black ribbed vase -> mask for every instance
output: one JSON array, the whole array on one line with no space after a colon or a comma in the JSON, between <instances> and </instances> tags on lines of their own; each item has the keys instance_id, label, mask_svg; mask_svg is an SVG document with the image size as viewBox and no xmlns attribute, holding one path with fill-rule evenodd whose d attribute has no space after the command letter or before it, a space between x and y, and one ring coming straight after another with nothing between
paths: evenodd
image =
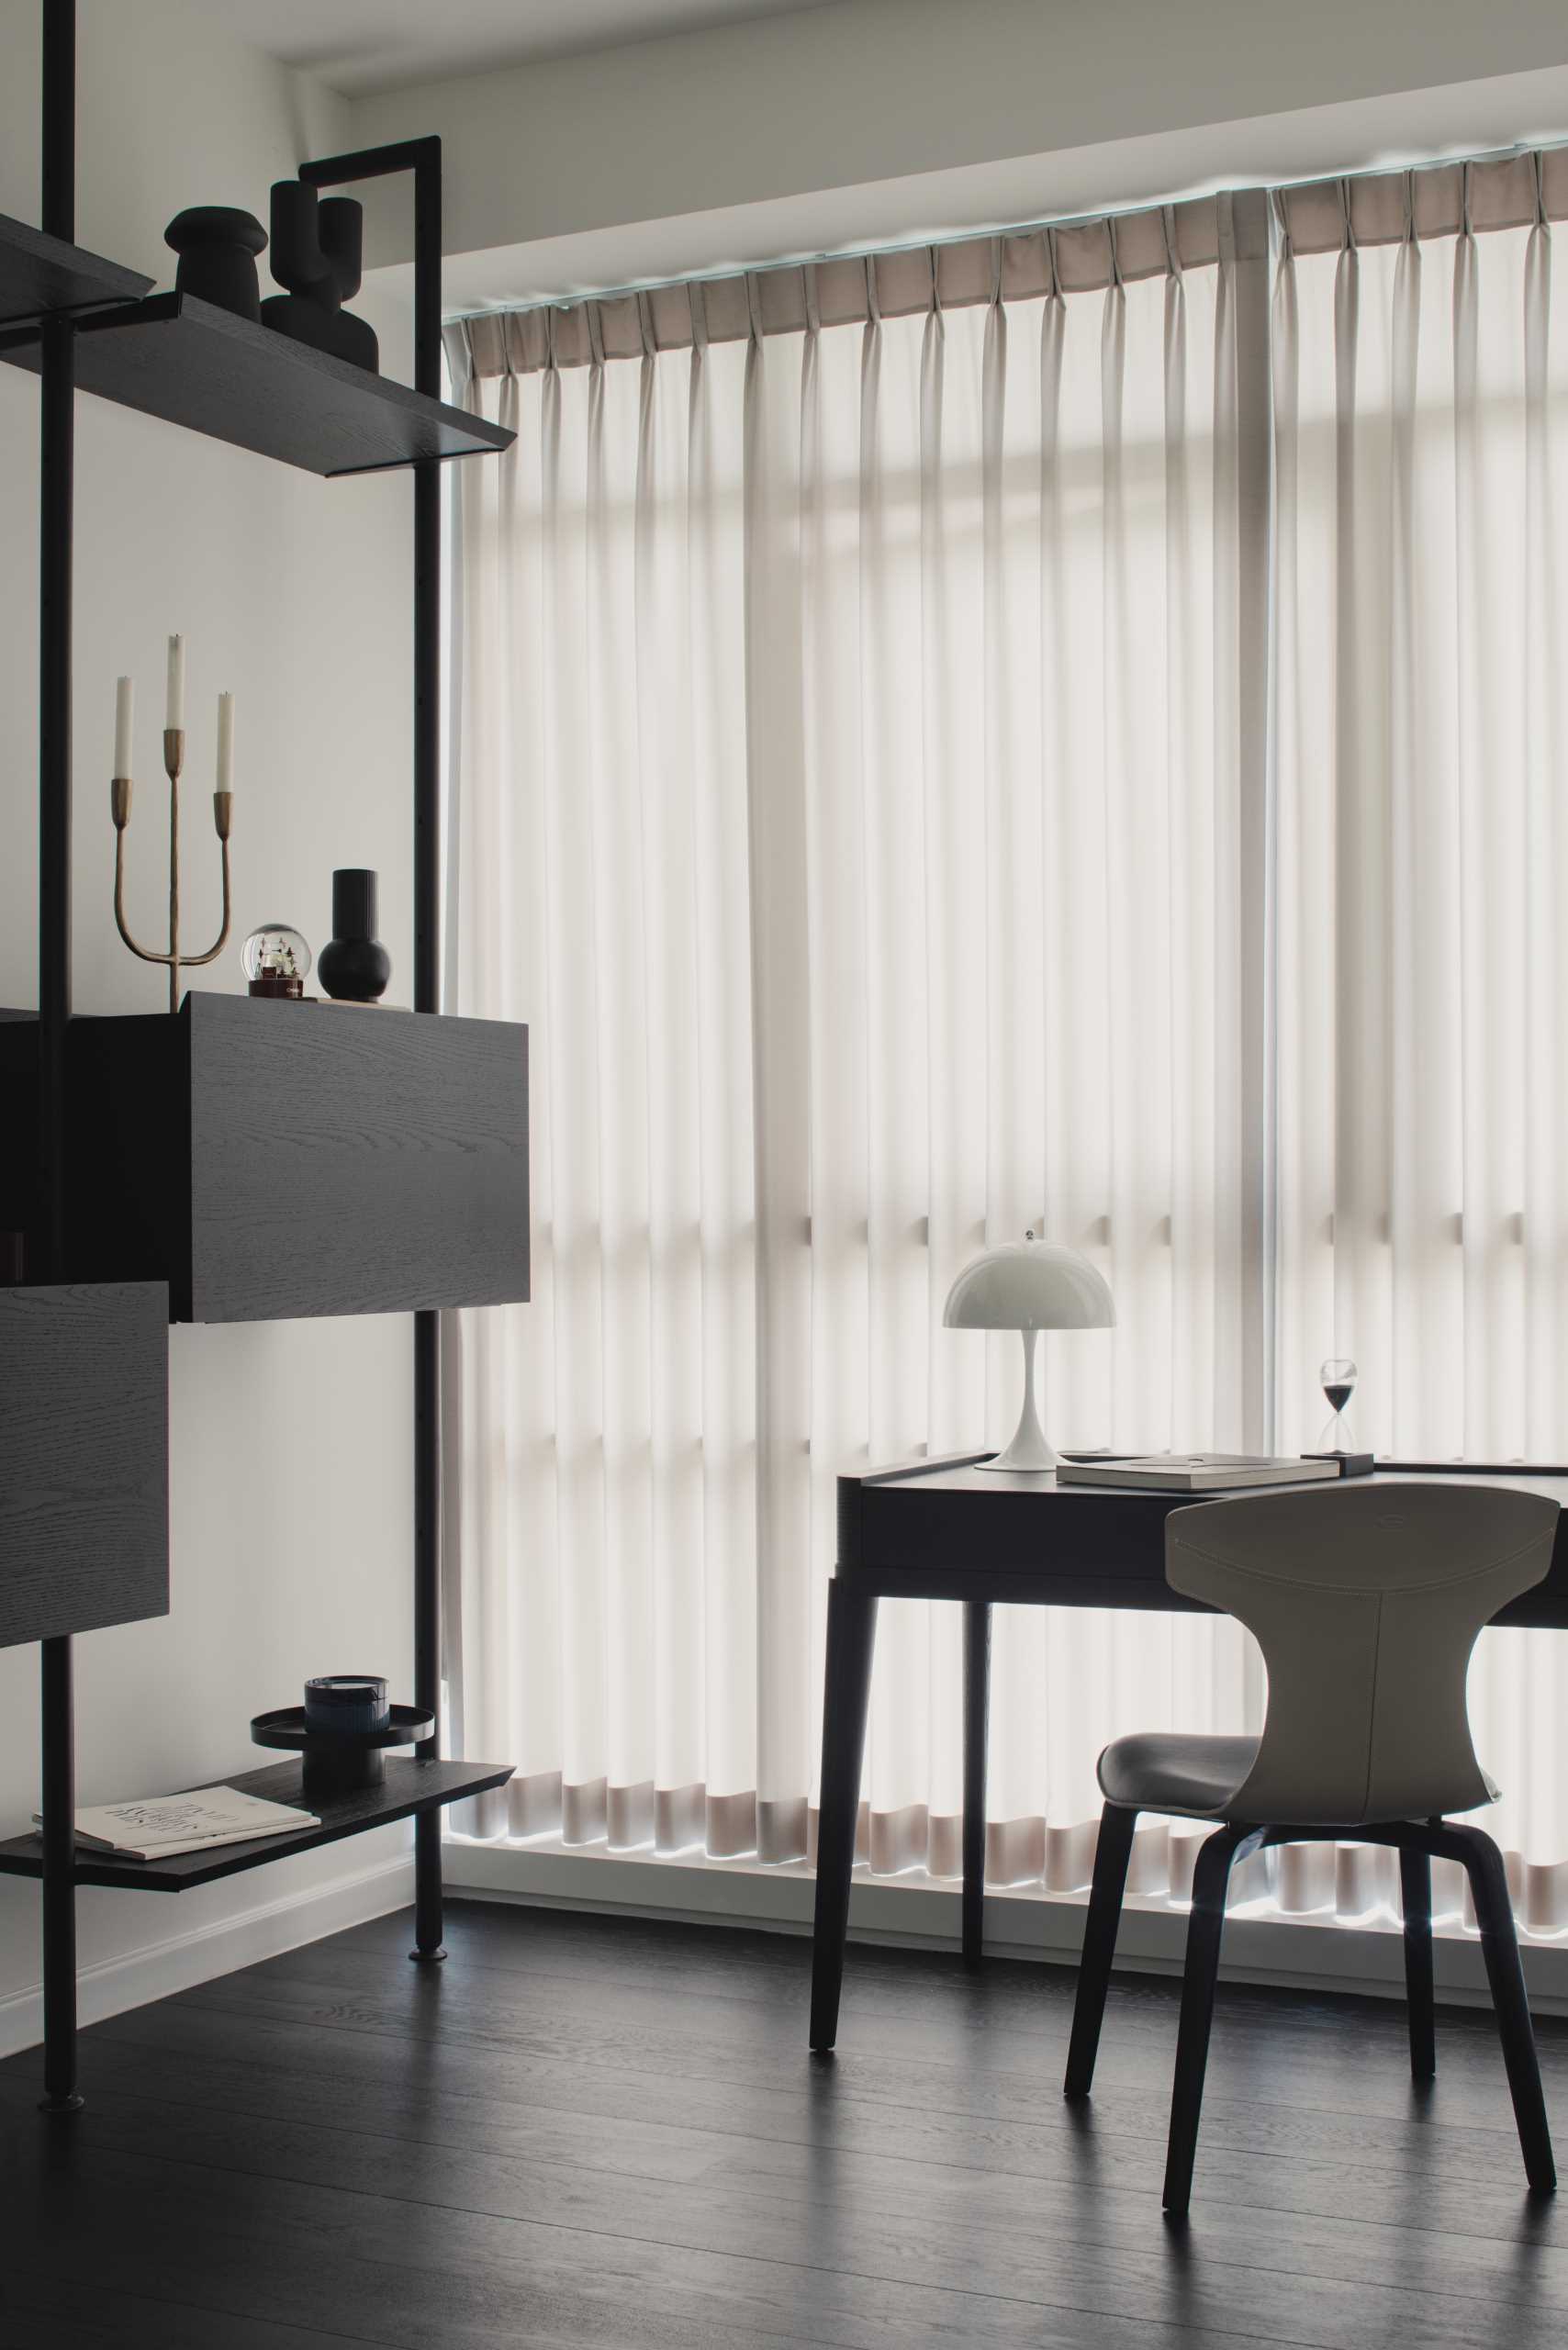
<instances>
[{"instance_id":1,"label":"black ribbed vase","mask_svg":"<svg viewBox=\"0 0 1568 2350\"><path fill-rule=\"evenodd\" d=\"M387 952L375 936L377 919L377 875L373 869L347 868L333 871L333 937L322 949L316 965L319 983L330 998L370 1003L380 999L390 979L391 964Z\"/></svg>"}]
</instances>

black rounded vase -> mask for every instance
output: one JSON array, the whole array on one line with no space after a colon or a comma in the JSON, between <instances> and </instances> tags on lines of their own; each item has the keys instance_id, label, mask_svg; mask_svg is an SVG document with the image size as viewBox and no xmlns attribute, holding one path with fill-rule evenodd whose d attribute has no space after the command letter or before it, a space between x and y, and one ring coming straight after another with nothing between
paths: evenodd
<instances>
[{"instance_id":1,"label":"black rounded vase","mask_svg":"<svg viewBox=\"0 0 1568 2350\"><path fill-rule=\"evenodd\" d=\"M373 869L347 868L333 871L333 937L322 949L316 964L319 981L329 996L342 1001L374 1003L383 995L392 971L389 955L375 935L377 919L377 875Z\"/></svg>"},{"instance_id":2,"label":"black rounded vase","mask_svg":"<svg viewBox=\"0 0 1568 2350\"><path fill-rule=\"evenodd\" d=\"M176 215L165 229L165 241L179 256L175 289L182 295L193 296L252 320L260 320L261 304L256 258L268 244L267 231L251 213L238 208L217 206L190 207Z\"/></svg>"}]
</instances>

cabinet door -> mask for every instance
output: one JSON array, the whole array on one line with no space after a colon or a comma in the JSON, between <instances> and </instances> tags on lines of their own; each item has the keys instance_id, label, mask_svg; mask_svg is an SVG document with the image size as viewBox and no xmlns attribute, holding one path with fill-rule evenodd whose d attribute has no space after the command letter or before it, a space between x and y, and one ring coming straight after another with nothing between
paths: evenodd
<instances>
[{"instance_id":1,"label":"cabinet door","mask_svg":"<svg viewBox=\"0 0 1568 2350\"><path fill-rule=\"evenodd\" d=\"M188 1000L190 1088L190 1309L194 1320L238 1320L392 1311L523 1301L529 1293L527 1031L519 1024L194 993Z\"/></svg>"},{"instance_id":2,"label":"cabinet door","mask_svg":"<svg viewBox=\"0 0 1568 2350\"><path fill-rule=\"evenodd\" d=\"M169 1609L167 1288L152 1281L0 1289L0 1646L165 1615Z\"/></svg>"}]
</instances>

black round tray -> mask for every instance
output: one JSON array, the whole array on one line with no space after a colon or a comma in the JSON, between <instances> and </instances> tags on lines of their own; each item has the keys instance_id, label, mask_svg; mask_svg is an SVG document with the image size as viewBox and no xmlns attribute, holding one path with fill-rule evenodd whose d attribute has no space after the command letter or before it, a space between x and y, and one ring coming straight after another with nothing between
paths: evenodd
<instances>
[{"instance_id":1,"label":"black round tray","mask_svg":"<svg viewBox=\"0 0 1568 2350\"><path fill-rule=\"evenodd\" d=\"M429 1709L394 1704L387 1725L375 1730L333 1731L308 1726L302 1706L270 1710L252 1718L250 1729L253 1742L263 1747L299 1751L303 1756L303 1789L307 1796L328 1796L381 1785L385 1781L384 1749L414 1744L432 1732L435 1716Z\"/></svg>"},{"instance_id":2,"label":"black round tray","mask_svg":"<svg viewBox=\"0 0 1568 2350\"><path fill-rule=\"evenodd\" d=\"M430 1734L435 1723L431 1710L402 1705L392 1705L388 1725L371 1731L335 1731L307 1725L303 1706L269 1710L252 1718L251 1729L253 1742L265 1747L301 1750L316 1746L341 1748L382 1748L412 1744Z\"/></svg>"}]
</instances>

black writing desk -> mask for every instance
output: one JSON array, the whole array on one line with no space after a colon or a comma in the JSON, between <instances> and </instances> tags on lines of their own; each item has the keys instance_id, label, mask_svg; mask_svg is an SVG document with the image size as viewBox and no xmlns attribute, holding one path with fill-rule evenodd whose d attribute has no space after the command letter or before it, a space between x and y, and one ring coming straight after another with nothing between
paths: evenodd
<instances>
[{"instance_id":1,"label":"black writing desk","mask_svg":"<svg viewBox=\"0 0 1568 2350\"><path fill-rule=\"evenodd\" d=\"M814 1933L812 2047L831 2049L836 2031L878 1602L882 1596L955 1601L966 1608L962 1936L965 1963L978 1964L981 1942L991 1614L994 1603L1211 1613L1170 1589L1164 1577L1164 1524L1169 1514L1202 1497L1100 1486L1057 1486L1053 1481L985 1470L985 1453L839 1476L838 1561L829 1597ZM1538 1491L1568 1509L1568 1470L1424 1464L1391 1464L1355 1487L1451 1479ZM1551 1566L1544 1582L1504 1608L1496 1622L1521 1627L1568 1628L1568 1522L1561 1521Z\"/></svg>"}]
</instances>

